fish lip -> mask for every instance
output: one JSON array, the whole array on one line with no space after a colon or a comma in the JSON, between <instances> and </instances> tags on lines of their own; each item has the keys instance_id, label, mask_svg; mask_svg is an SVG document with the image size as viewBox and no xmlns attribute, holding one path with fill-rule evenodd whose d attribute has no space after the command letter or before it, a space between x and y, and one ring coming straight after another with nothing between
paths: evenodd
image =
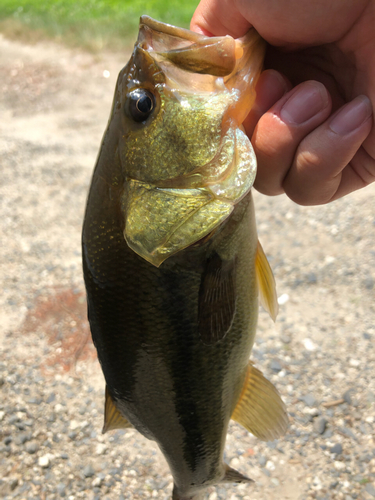
<instances>
[{"instance_id":1,"label":"fish lip","mask_svg":"<svg viewBox=\"0 0 375 500\"><path fill-rule=\"evenodd\" d=\"M229 35L214 37L210 37L168 24L157 21L147 16L142 16L140 20L139 31L137 43L140 47L154 53L154 57L165 60L185 70L201 74L224 77L231 74L235 68L236 62L242 55L242 51L239 43L234 38Z\"/></svg>"},{"instance_id":2,"label":"fish lip","mask_svg":"<svg viewBox=\"0 0 375 500\"><path fill-rule=\"evenodd\" d=\"M189 41L195 42L205 37L204 35L194 32L184 28L177 27L173 25L159 21L158 21L147 15L142 15L140 18L140 22L139 29L141 30L145 27L159 33L177 37Z\"/></svg>"}]
</instances>

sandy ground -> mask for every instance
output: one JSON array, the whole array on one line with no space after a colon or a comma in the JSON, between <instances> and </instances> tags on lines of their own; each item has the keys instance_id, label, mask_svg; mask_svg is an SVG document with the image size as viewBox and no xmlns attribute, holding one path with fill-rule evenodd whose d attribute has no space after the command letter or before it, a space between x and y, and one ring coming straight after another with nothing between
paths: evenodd
<instances>
[{"instance_id":1,"label":"sandy ground","mask_svg":"<svg viewBox=\"0 0 375 500\"><path fill-rule=\"evenodd\" d=\"M117 74L128 58L129 52L95 56L46 43L30 46L0 38L0 271L2 292L0 302L0 424L0 496L7 498L108 498L168 498L172 479L157 447L132 431L100 436L104 382L92 346L88 345L80 254L80 235L84 205L95 159L108 116ZM253 355L258 366L277 385L291 413L291 427L287 436L276 443L261 443L236 425L230 427L226 461L257 481L254 486L227 486L209 490L208 499L364 499L375 497L375 300L375 184L325 207L301 208L283 196L271 199L255 194L260 238L276 275L281 307L276 325L261 311L258 338ZM90 394L90 401L83 410L78 404ZM341 452L331 451L336 444L343 446ZM25 443L19 436L30 429ZM40 403L30 402L38 391ZM24 448L35 441L37 450ZM83 428L93 429L85 437Z\"/></svg>"}]
</instances>

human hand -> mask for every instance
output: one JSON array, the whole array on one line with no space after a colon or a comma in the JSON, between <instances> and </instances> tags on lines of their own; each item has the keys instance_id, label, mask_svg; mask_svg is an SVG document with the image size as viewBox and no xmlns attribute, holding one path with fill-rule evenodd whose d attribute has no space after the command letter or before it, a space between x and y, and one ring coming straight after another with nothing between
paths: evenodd
<instances>
[{"instance_id":1,"label":"human hand","mask_svg":"<svg viewBox=\"0 0 375 500\"><path fill-rule=\"evenodd\" d=\"M245 34L252 25L269 44L265 62L266 69L258 80L256 101L244 124L258 158L258 171L255 187L264 194L275 195L285 192L293 201L302 205L312 205L330 202L375 181L375 128L372 112L375 107L375 0L315 0L201 0L191 22L191 29L209 35L230 35L237 38Z\"/></svg>"}]
</instances>

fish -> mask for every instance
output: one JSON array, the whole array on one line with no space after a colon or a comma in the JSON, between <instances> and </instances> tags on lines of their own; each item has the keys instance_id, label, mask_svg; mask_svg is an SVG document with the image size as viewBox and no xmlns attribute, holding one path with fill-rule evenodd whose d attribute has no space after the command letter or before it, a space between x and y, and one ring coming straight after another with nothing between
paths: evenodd
<instances>
[{"instance_id":1,"label":"fish","mask_svg":"<svg viewBox=\"0 0 375 500\"><path fill-rule=\"evenodd\" d=\"M82 232L83 268L91 333L106 382L103 432L132 428L157 443L169 466L174 482L172 496L174 500L197 500L212 486L225 482L239 483L253 481L225 464L223 455L228 426L231 418L261 440L273 440L284 434L289 423L286 408L277 390L249 360L255 336L260 301L274 320L278 309L274 276L258 239L251 190L256 174L256 156L242 125L255 100L255 85L262 68L265 44L254 28L237 41L230 36L209 37L141 16L137 41L129 61L119 74L110 115L98 155L88 196Z\"/></svg>"}]
</instances>

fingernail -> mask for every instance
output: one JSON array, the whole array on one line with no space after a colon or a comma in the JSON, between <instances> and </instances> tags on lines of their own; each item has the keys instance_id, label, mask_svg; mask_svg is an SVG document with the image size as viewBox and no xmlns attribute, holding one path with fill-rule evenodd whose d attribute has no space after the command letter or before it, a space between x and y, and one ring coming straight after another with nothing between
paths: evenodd
<instances>
[{"instance_id":1,"label":"fingernail","mask_svg":"<svg viewBox=\"0 0 375 500\"><path fill-rule=\"evenodd\" d=\"M372 108L370 100L365 95L360 95L351 102L343 107L332 119L329 125L330 129L337 134L342 136L346 135L360 127L372 114Z\"/></svg>"},{"instance_id":2,"label":"fingernail","mask_svg":"<svg viewBox=\"0 0 375 500\"><path fill-rule=\"evenodd\" d=\"M263 114L271 108L275 103L278 100L287 93L288 89L287 81L283 78L281 74L274 70L267 70L261 74L256 86L256 99L253 108L257 110Z\"/></svg>"},{"instance_id":3,"label":"fingernail","mask_svg":"<svg viewBox=\"0 0 375 500\"><path fill-rule=\"evenodd\" d=\"M328 96L324 86L317 82L307 82L291 96L286 102L281 109L280 116L284 122L298 125L307 121L328 105Z\"/></svg>"},{"instance_id":4,"label":"fingernail","mask_svg":"<svg viewBox=\"0 0 375 500\"><path fill-rule=\"evenodd\" d=\"M266 77L267 83L266 85L271 89L276 88L281 91L281 90L285 93L289 90L287 80L277 71L272 69L268 69L262 74L267 76Z\"/></svg>"}]
</instances>

